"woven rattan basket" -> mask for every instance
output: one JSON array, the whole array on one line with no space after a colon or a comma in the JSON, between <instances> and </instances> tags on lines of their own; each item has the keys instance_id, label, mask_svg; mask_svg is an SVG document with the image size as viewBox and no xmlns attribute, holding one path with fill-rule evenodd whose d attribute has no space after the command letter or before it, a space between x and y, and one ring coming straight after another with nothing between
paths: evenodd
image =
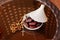
<instances>
[{"instance_id":1,"label":"woven rattan basket","mask_svg":"<svg viewBox=\"0 0 60 40\"><path fill-rule=\"evenodd\" d=\"M53 13L55 11L54 8L53 9L51 9L52 8L50 3L49 3L49 1L48 2L47 1L41 1L41 2L35 1L35 0L12 0L5 3L3 4L3 2L0 7L1 9L0 9L0 29L1 29L0 34L1 35L0 38L1 40L48 40L48 39L52 39L54 36L56 32L56 28L57 28L57 21L56 21L56 16L55 16L55 13ZM36 31L28 31L28 30L26 32L24 37L21 36L21 32L19 31L13 34L13 33L12 34L10 29L10 25L12 22L15 22L18 21L19 19L21 19L22 16L25 14L28 13L38 8L42 3L46 5L46 7L45 7L45 12L48 18L48 22L46 23L39 30L36 30ZM45 3L45 2L47 2ZM46 4L46 3L48 3ZM53 7L55 7L53 6ZM52 12L52 11L54 11ZM49 4L48 4L49 3ZM50 8L49 7L50 7ZM32 38L31 38L32 37Z\"/></svg>"}]
</instances>

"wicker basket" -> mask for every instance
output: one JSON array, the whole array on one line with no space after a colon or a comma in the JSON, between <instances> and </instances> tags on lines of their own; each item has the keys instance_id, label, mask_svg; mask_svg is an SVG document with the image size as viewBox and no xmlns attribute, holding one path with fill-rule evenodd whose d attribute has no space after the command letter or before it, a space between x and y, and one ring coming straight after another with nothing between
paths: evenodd
<instances>
[{"instance_id":1,"label":"wicker basket","mask_svg":"<svg viewBox=\"0 0 60 40\"><path fill-rule=\"evenodd\" d=\"M0 11L0 26L2 30L0 34L1 34L1 38L0 38L1 40L29 40L30 39L30 40L47 40L47 39L52 39L55 34L56 31L56 28L57 28L57 22L56 22L56 18L53 12L50 10L50 8L48 7L47 6L45 7L45 12L48 18L48 22L44 24L39 30L36 30L36 31L29 31L29 30L26 31L27 33L25 33L25 37L21 37L21 32L18 31L18 32L15 33L15 34L12 34L10 29L10 25L12 22L16 22L21 19L22 16L27 13L30 12L38 8L42 4L42 2L40 3L40 2L34 0L13 0L13 1L9 1L9 2L4 3L3 5L2 4L0 8L1 8L1 11ZM33 35L33 37L36 36L35 38L31 38L32 37L32 34L35 34L35 35ZM31 35L31 37L29 35ZM29 35L26 34L29 34ZM30 33L30 34L29 33ZM19 36L20 35L20 36ZM27 36L26 35L27 35ZM40 38L39 38L40 37Z\"/></svg>"}]
</instances>

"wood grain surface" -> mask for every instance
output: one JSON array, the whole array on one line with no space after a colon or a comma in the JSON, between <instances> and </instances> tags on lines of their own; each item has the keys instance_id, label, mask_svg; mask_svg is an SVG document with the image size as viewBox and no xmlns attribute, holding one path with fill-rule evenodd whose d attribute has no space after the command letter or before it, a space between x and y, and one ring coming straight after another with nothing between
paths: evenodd
<instances>
[{"instance_id":1,"label":"wood grain surface","mask_svg":"<svg viewBox=\"0 0 60 40\"><path fill-rule=\"evenodd\" d=\"M60 11L60 0L50 0L51 2L57 6Z\"/></svg>"}]
</instances>

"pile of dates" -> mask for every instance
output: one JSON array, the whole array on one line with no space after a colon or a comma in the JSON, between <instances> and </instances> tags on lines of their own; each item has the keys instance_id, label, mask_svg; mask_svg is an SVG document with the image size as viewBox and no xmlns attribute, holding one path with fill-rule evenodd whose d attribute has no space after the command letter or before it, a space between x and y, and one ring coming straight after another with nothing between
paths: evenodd
<instances>
[{"instance_id":1,"label":"pile of dates","mask_svg":"<svg viewBox=\"0 0 60 40\"><path fill-rule=\"evenodd\" d=\"M41 25L41 23L33 20L33 19L29 17L24 21L26 26L30 28L35 28Z\"/></svg>"}]
</instances>

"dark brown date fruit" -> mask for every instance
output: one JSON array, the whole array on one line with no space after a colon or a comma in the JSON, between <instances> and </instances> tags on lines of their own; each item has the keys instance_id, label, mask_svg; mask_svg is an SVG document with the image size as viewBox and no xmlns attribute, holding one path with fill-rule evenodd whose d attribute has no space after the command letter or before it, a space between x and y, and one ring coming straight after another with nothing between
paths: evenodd
<instances>
[{"instance_id":1,"label":"dark brown date fruit","mask_svg":"<svg viewBox=\"0 0 60 40\"><path fill-rule=\"evenodd\" d=\"M30 23L28 24L30 25L36 25L36 22L32 22Z\"/></svg>"},{"instance_id":2,"label":"dark brown date fruit","mask_svg":"<svg viewBox=\"0 0 60 40\"><path fill-rule=\"evenodd\" d=\"M33 20L32 18L28 17L25 21L26 26L30 28L35 28L41 25L43 23L38 22Z\"/></svg>"},{"instance_id":3,"label":"dark brown date fruit","mask_svg":"<svg viewBox=\"0 0 60 40\"><path fill-rule=\"evenodd\" d=\"M30 24L30 28L36 28L36 26L31 26Z\"/></svg>"},{"instance_id":4,"label":"dark brown date fruit","mask_svg":"<svg viewBox=\"0 0 60 40\"><path fill-rule=\"evenodd\" d=\"M31 22L32 20L30 17L26 19L25 22Z\"/></svg>"}]
</instances>

